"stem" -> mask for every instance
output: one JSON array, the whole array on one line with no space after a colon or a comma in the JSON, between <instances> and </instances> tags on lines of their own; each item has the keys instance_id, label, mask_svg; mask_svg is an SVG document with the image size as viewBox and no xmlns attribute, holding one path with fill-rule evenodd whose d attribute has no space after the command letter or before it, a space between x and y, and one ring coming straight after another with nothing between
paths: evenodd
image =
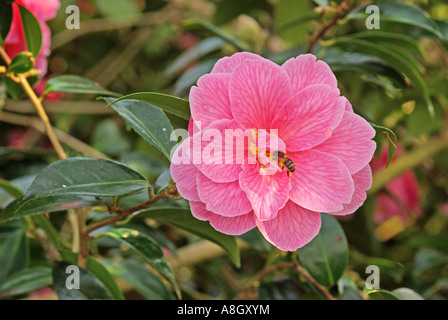
<instances>
[{"instance_id":1,"label":"stem","mask_svg":"<svg viewBox=\"0 0 448 320\"><path fill-rule=\"evenodd\" d=\"M351 0L344 0L339 6L337 11L333 17L332 20L327 23L319 30L313 35L309 42L306 53L311 53L313 49L314 46L320 38L324 36L324 35L329 29L335 25L336 25L339 20L350 8L351 4Z\"/></svg>"},{"instance_id":2,"label":"stem","mask_svg":"<svg viewBox=\"0 0 448 320\"><path fill-rule=\"evenodd\" d=\"M178 193L176 187L172 187L167 189L164 193L159 194L144 202L136 206L124 209L110 205L108 207L109 212L118 214L112 217L93 224L85 228L83 232L83 236L88 238L89 234L94 231L105 226L113 224L123 219L128 217L137 211L144 209L160 200L169 198Z\"/></svg>"},{"instance_id":3,"label":"stem","mask_svg":"<svg viewBox=\"0 0 448 320\"><path fill-rule=\"evenodd\" d=\"M21 86L33 104L37 112L39 117L43 123L46 133L49 139L58 155L59 159L66 159L67 156L54 132L48 117L39 98L37 96L33 90L27 79L24 75L20 74L19 73L18 78ZM9 66L11 62L10 58L4 49L4 48L0 46L0 55L6 64Z\"/></svg>"},{"instance_id":4,"label":"stem","mask_svg":"<svg viewBox=\"0 0 448 320\"><path fill-rule=\"evenodd\" d=\"M85 235L86 224L85 222L86 220L87 208L83 208L78 210L78 215L77 220L78 224L79 244L78 262L78 266L84 269L86 269L87 265L87 259L89 254L90 248L89 243L89 239L88 235Z\"/></svg>"}]
</instances>

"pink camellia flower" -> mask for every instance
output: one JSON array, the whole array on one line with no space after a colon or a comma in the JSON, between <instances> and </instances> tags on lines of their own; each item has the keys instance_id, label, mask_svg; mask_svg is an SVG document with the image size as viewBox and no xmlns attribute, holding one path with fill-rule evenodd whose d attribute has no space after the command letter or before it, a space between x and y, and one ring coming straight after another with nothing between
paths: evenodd
<instances>
[{"instance_id":1,"label":"pink camellia flower","mask_svg":"<svg viewBox=\"0 0 448 320\"><path fill-rule=\"evenodd\" d=\"M21 52L28 51L26 44L18 5L21 5L27 8L38 20L41 28L43 37L41 50L38 56L35 60L35 68L40 71L40 76L44 76L47 71L47 58L50 54L51 32L46 22L54 18L60 6L59 0L16 0L13 4L13 18L10 30L4 42L5 49L9 56L12 58Z\"/></svg>"},{"instance_id":2,"label":"pink camellia flower","mask_svg":"<svg viewBox=\"0 0 448 320\"><path fill-rule=\"evenodd\" d=\"M320 211L336 215L345 215L355 212L366 199L366 190L370 189L372 176L369 164L376 147L373 128L362 118L354 113L351 105L345 97L340 96L336 78L326 63L309 54L290 59L281 66L255 54L243 52L219 59L210 74L203 75L190 91L191 119L188 137L181 143L172 156L171 173L180 194L189 201L192 214L200 220L207 220L217 231L237 236L257 227L267 240L283 251L293 251L305 245L318 234L321 224Z\"/></svg>"},{"instance_id":3,"label":"pink camellia flower","mask_svg":"<svg viewBox=\"0 0 448 320\"><path fill-rule=\"evenodd\" d=\"M413 219L421 215L420 191L418 181L413 171L409 170L386 184L384 191L380 191L377 195L375 203L374 214L374 221L379 224L393 217L397 217L402 221L403 225L407 225ZM379 156L372 159L371 165L374 172L385 168L388 156L388 149L384 148ZM402 147L398 146L394 159L399 158L402 152Z\"/></svg>"}]
</instances>

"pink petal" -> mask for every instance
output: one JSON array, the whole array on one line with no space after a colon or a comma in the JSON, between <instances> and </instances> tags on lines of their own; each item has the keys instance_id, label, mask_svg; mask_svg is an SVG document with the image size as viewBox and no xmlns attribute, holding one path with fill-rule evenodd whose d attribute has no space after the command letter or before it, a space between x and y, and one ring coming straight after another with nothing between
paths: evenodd
<instances>
[{"instance_id":1,"label":"pink petal","mask_svg":"<svg viewBox=\"0 0 448 320\"><path fill-rule=\"evenodd\" d=\"M366 165L365 167L352 176L354 183L355 190L351 202L348 204L343 204L343 209L337 212L329 212L330 214L335 215L346 215L354 213L359 207L363 204L367 197L366 191L371 188L372 182L372 174L370 166Z\"/></svg>"},{"instance_id":2,"label":"pink petal","mask_svg":"<svg viewBox=\"0 0 448 320\"><path fill-rule=\"evenodd\" d=\"M200 201L197 189L197 183L196 176L199 172L195 165L191 163L189 150L190 148L190 138L188 138L183 141L175 151L172 157L170 168L171 177L176 184L179 194L184 198L191 201Z\"/></svg>"},{"instance_id":3,"label":"pink petal","mask_svg":"<svg viewBox=\"0 0 448 320\"><path fill-rule=\"evenodd\" d=\"M349 170L352 175L363 168L372 160L376 147L376 143L371 140L375 135L375 131L370 124L361 117L351 112L345 111L343 118L340 124L333 132L332 136L321 144L315 147L315 149L324 152L329 153L336 156L342 160Z\"/></svg>"},{"instance_id":4,"label":"pink petal","mask_svg":"<svg viewBox=\"0 0 448 320\"><path fill-rule=\"evenodd\" d=\"M286 251L295 251L310 242L319 232L321 224L321 217L319 213L307 210L291 201L288 201L284 208L280 210L275 218L267 221L263 221L257 220L257 226L260 231L268 241L280 249Z\"/></svg>"},{"instance_id":5,"label":"pink petal","mask_svg":"<svg viewBox=\"0 0 448 320\"><path fill-rule=\"evenodd\" d=\"M291 97L289 78L285 71L281 67L268 60L264 59L257 61L247 61L237 67L233 73L230 82L230 92L231 110L234 117L243 127L247 128L264 129L268 130L275 116L280 109Z\"/></svg>"},{"instance_id":6,"label":"pink petal","mask_svg":"<svg viewBox=\"0 0 448 320\"><path fill-rule=\"evenodd\" d=\"M343 209L343 204L351 201L354 191L354 183L349 171L340 159L335 156L312 149L299 153L289 154L289 157L295 164L296 171L292 173L290 199L299 205L309 210L319 212L335 212Z\"/></svg>"},{"instance_id":7,"label":"pink petal","mask_svg":"<svg viewBox=\"0 0 448 320\"><path fill-rule=\"evenodd\" d=\"M286 174L280 174L268 175L260 174L260 170L258 165L243 165L243 170L240 175L240 186L246 193L248 198L252 205L255 214L259 220L269 220L275 217L279 209L280 209L285 205L288 200L289 190L291 189L290 178L288 178Z\"/></svg>"},{"instance_id":8,"label":"pink petal","mask_svg":"<svg viewBox=\"0 0 448 320\"><path fill-rule=\"evenodd\" d=\"M345 101L346 99L345 106L345 111L352 112L354 112L353 108L351 104L348 99L347 100L344 96Z\"/></svg>"},{"instance_id":9,"label":"pink petal","mask_svg":"<svg viewBox=\"0 0 448 320\"><path fill-rule=\"evenodd\" d=\"M293 95L310 85L321 84L326 84L333 88L337 88L337 80L330 68L324 61L320 60L316 62L316 57L311 54L304 54L306 55L301 55L296 58L292 58L285 62L282 67L288 74L291 80L291 87Z\"/></svg>"},{"instance_id":10,"label":"pink petal","mask_svg":"<svg viewBox=\"0 0 448 320\"><path fill-rule=\"evenodd\" d=\"M214 122L208 127L196 134L192 138L193 142L192 155L193 162L202 173L210 179L216 182L230 182L238 180L244 158L248 153L245 149L237 150L239 143L225 138L229 136L229 132L236 132L244 135L244 131L237 127L235 122L230 120L221 120ZM241 154L241 158L236 156Z\"/></svg>"},{"instance_id":11,"label":"pink petal","mask_svg":"<svg viewBox=\"0 0 448 320\"><path fill-rule=\"evenodd\" d=\"M236 67L248 60L262 60L263 58L256 54L248 52L238 52L229 57L224 57L217 61L212 70L211 73L232 73Z\"/></svg>"},{"instance_id":12,"label":"pink petal","mask_svg":"<svg viewBox=\"0 0 448 320\"><path fill-rule=\"evenodd\" d=\"M315 85L307 87L294 96L277 115L271 127L279 130L279 135L286 143L288 152L293 152L307 150L321 143L330 137L333 131L340 123L344 112L345 100L339 96L339 90L332 88L327 85Z\"/></svg>"},{"instance_id":13,"label":"pink petal","mask_svg":"<svg viewBox=\"0 0 448 320\"><path fill-rule=\"evenodd\" d=\"M206 209L214 213L228 217L240 216L249 212L252 211L252 207L246 195L239 185L238 181L227 183L216 183L209 179L204 174L198 173L197 178L198 190L199 196L202 202L206 203Z\"/></svg>"},{"instance_id":14,"label":"pink petal","mask_svg":"<svg viewBox=\"0 0 448 320\"><path fill-rule=\"evenodd\" d=\"M229 89L230 74L216 73L218 74L207 74L198 79L197 86L192 86L189 97L192 116L195 122L201 121L201 125L203 128L207 126L213 121L225 119L233 119L230 108Z\"/></svg>"},{"instance_id":15,"label":"pink petal","mask_svg":"<svg viewBox=\"0 0 448 320\"><path fill-rule=\"evenodd\" d=\"M201 202L190 202L190 208L193 216L200 220L209 221L211 226L217 230L223 233L231 235L240 235L252 229L256 226L255 223L255 217L252 211L246 214L235 217L226 217L215 214L207 210L205 204Z\"/></svg>"}]
</instances>

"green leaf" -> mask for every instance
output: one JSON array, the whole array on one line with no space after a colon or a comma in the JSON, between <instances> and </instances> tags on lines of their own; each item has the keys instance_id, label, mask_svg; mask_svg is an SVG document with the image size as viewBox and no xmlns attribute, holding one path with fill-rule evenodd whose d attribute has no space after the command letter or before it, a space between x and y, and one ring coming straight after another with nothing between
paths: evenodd
<instances>
[{"instance_id":1,"label":"green leaf","mask_svg":"<svg viewBox=\"0 0 448 320\"><path fill-rule=\"evenodd\" d=\"M44 92L45 95L54 92L72 93L85 94L90 94L108 96L119 97L122 95L105 89L97 83L88 79L84 78L80 76L72 75L61 75L54 77L50 78L47 82Z\"/></svg>"},{"instance_id":2,"label":"green leaf","mask_svg":"<svg viewBox=\"0 0 448 320\"><path fill-rule=\"evenodd\" d=\"M161 193L162 192L167 188L171 181L171 179L170 170L166 170L159 176L154 185L154 193L157 194Z\"/></svg>"},{"instance_id":3,"label":"green leaf","mask_svg":"<svg viewBox=\"0 0 448 320\"><path fill-rule=\"evenodd\" d=\"M351 34L343 38L347 38L364 40L381 44L391 45L400 47L409 51L417 53L420 57L425 58L425 53L423 49L417 40L410 36L403 34L388 32L378 31L374 31L372 30Z\"/></svg>"},{"instance_id":4,"label":"green leaf","mask_svg":"<svg viewBox=\"0 0 448 320\"><path fill-rule=\"evenodd\" d=\"M219 49L224 45L224 41L218 37L212 37L204 39L197 44L187 50L177 57L167 68L164 73L167 77L174 76L183 70L187 67L192 63L202 58L202 57Z\"/></svg>"},{"instance_id":5,"label":"green leaf","mask_svg":"<svg viewBox=\"0 0 448 320\"><path fill-rule=\"evenodd\" d=\"M378 290L374 289L372 290L367 290L366 293L368 294L369 298L369 300L400 300L396 295L389 291L385 290Z\"/></svg>"},{"instance_id":6,"label":"green leaf","mask_svg":"<svg viewBox=\"0 0 448 320\"><path fill-rule=\"evenodd\" d=\"M411 289L407 288L400 288L392 290L392 294L393 294L399 298L401 300L424 300L424 298L420 295Z\"/></svg>"},{"instance_id":7,"label":"green leaf","mask_svg":"<svg viewBox=\"0 0 448 320\"><path fill-rule=\"evenodd\" d=\"M149 184L143 175L119 162L105 159L81 158L76 157L57 161L48 166L45 170L34 179L27 191L25 197L17 199L8 205L0 214L0 222L21 218L27 215L71 209L92 205L106 204L106 200L101 200L96 197L105 197L124 196L140 192L148 188Z\"/></svg>"},{"instance_id":8,"label":"green leaf","mask_svg":"<svg viewBox=\"0 0 448 320\"><path fill-rule=\"evenodd\" d=\"M118 122L111 118L109 118L101 121L96 125L91 137L90 145L94 148L108 155L114 156L118 156L131 149L131 145L124 133L122 129L118 124Z\"/></svg>"},{"instance_id":9,"label":"green leaf","mask_svg":"<svg viewBox=\"0 0 448 320\"><path fill-rule=\"evenodd\" d=\"M112 107L143 139L152 145L170 162L170 153L172 149L176 145L177 141L171 141L170 137L173 130L171 123L164 112L158 108L148 103L134 100L120 100L114 102L110 97L105 99L108 103L112 103Z\"/></svg>"},{"instance_id":10,"label":"green leaf","mask_svg":"<svg viewBox=\"0 0 448 320\"><path fill-rule=\"evenodd\" d=\"M180 290L177 284L172 270L160 246L150 237L136 230L125 228L117 228L115 229L111 229L98 235L98 237L107 236L115 239L127 245L133 250L142 256L151 266L162 274L172 285L178 297L180 297Z\"/></svg>"},{"instance_id":11,"label":"green leaf","mask_svg":"<svg viewBox=\"0 0 448 320\"><path fill-rule=\"evenodd\" d=\"M174 84L173 89L173 93L176 95L183 96L187 95L191 87L196 84L197 80L203 75L210 72L218 59L208 59L203 62L199 63L198 65L194 66L181 75Z\"/></svg>"},{"instance_id":12,"label":"green leaf","mask_svg":"<svg viewBox=\"0 0 448 320\"><path fill-rule=\"evenodd\" d=\"M104 265L100 262L91 256L89 256L87 260L87 264L86 269L92 274L99 280L101 281L103 285L107 288L114 298L118 300L124 300L124 297L121 291L114 278ZM78 254L67 250L62 250L60 252L63 260L72 264L76 264L78 259Z\"/></svg>"},{"instance_id":13,"label":"green leaf","mask_svg":"<svg viewBox=\"0 0 448 320\"><path fill-rule=\"evenodd\" d=\"M424 278L431 275L431 271L437 268L442 267L448 265L448 254L434 249L422 248L416 253L413 272L414 277Z\"/></svg>"},{"instance_id":14,"label":"green leaf","mask_svg":"<svg viewBox=\"0 0 448 320\"><path fill-rule=\"evenodd\" d=\"M383 87L394 95L398 95L396 88L403 88L407 86L404 76L399 72L389 66L381 59L369 55L353 52L346 52L336 48L331 48L325 52L325 56L321 59L329 64L334 73L343 71L348 72L355 72L363 76L363 79L373 82Z\"/></svg>"},{"instance_id":15,"label":"green leaf","mask_svg":"<svg viewBox=\"0 0 448 320\"><path fill-rule=\"evenodd\" d=\"M302 248L298 250L299 258L302 264L316 281L325 286L330 287L334 285L342 275L348 263L348 244L343 230L335 218L327 214L321 214L322 224L319 234L310 242Z\"/></svg>"},{"instance_id":16,"label":"green leaf","mask_svg":"<svg viewBox=\"0 0 448 320\"><path fill-rule=\"evenodd\" d=\"M10 203L0 213L0 224L13 220L24 218L26 216L51 212L64 211L69 209L73 209L91 206L103 205L105 201L94 197L90 197L70 195L49 195L30 199L24 199L24 197L19 198Z\"/></svg>"},{"instance_id":17,"label":"green leaf","mask_svg":"<svg viewBox=\"0 0 448 320\"><path fill-rule=\"evenodd\" d=\"M13 296L28 293L52 285L51 269L46 267L32 267L17 272L13 274L4 280L0 285L0 298Z\"/></svg>"},{"instance_id":18,"label":"green leaf","mask_svg":"<svg viewBox=\"0 0 448 320\"><path fill-rule=\"evenodd\" d=\"M32 217L32 221L37 225L44 231L46 236L48 240L59 252L61 251L65 248L69 248L70 244L65 239L61 237L59 233L53 225L49 218L43 215L37 215Z\"/></svg>"},{"instance_id":19,"label":"green leaf","mask_svg":"<svg viewBox=\"0 0 448 320\"><path fill-rule=\"evenodd\" d=\"M36 57L38 56L42 45L42 33L40 25L38 21L34 15L25 7L21 5L18 5L20 12L25 38L28 50Z\"/></svg>"},{"instance_id":20,"label":"green leaf","mask_svg":"<svg viewBox=\"0 0 448 320\"><path fill-rule=\"evenodd\" d=\"M396 70L402 73L411 80L420 92L426 102L430 114L434 115L434 108L431 99L428 87L427 87L426 83L413 63L409 63L409 55L403 49L392 49L389 47L382 46L378 44L363 40L344 37L336 39L332 40L333 45L358 52L378 57L387 63Z\"/></svg>"},{"instance_id":21,"label":"green leaf","mask_svg":"<svg viewBox=\"0 0 448 320\"><path fill-rule=\"evenodd\" d=\"M22 191L9 181L2 179L0 179L0 187L10 195L15 198L23 197L24 195Z\"/></svg>"},{"instance_id":22,"label":"green leaf","mask_svg":"<svg viewBox=\"0 0 448 320\"><path fill-rule=\"evenodd\" d=\"M183 20L182 27L187 28L201 28L208 31L227 42L233 46L240 51L251 51L246 44L242 43L238 40L232 36L221 30L221 29L206 21L201 19L192 18L190 19Z\"/></svg>"},{"instance_id":23,"label":"green leaf","mask_svg":"<svg viewBox=\"0 0 448 320\"><path fill-rule=\"evenodd\" d=\"M8 72L19 74L20 73L24 73L30 71L34 66L34 65L32 61L33 54L30 52L22 52L18 54L12 59L10 66L9 64L8 68Z\"/></svg>"},{"instance_id":24,"label":"green leaf","mask_svg":"<svg viewBox=\"0 0 448 320\"><path fill-rule=\"evenodd\" d=\"M313 11L313 5L307 1L299 0L280 0L275 3L274 20L274 29L288 44L295 45L302 42L307 32L308 24L301 24L319 16Z\"/></svg>"},{"instance_id":25,"label":"green leaf","mask_svg":"<svg viewBox=\"0 0 448 320\"><path fill-rule=\"evenodd\" d=\"M1 45L8 34L11 26L13 15L12 5L2 2L0 4L0 43Z\"/></svg>"},{"instance_id":26,"label":"green leaf","mask_svg":"<svg viewBox=\"0 0 448 320\"><path fill-rule=\"evenodd\" d=\"M177 97L164 94L157 93L151 92L143 92L139 93L135 93L124 96L118 99L111 102L108 98L108 106L112 105L119 101L132 99L141 101L152 105L182 118L189 121L191 116L190 109L188 101Z\"/></svg>"},{"instance_id":27,"label":"green leaf","mask_svg":"<svg viewBox=\"0 0 448 320\"><path fill-rule=\"evenodd\" d=\"M395 133L390 129L386 127L377 125L372 123L369 124L375 129L377 133L380 133L385 134L388 140L389 146L388 156L387 161L386 168L388 167L394 156L397 149L397 147L395 144L398 140L398 139Z\"/></svg>"},{"instance_id":28,"label":"green leaf","mask_svg":"<svg viewBox=\"0 0 448 320\"><path fill-rule=\"evenodd\" d=\"M5 278L15 272L19 271L23 269L27 266L29 258L29 242L26 236L26 230L23 225L19 225L15 230L8 234L6 238L0 239L0 283L2 283Z\"/></svg>"},{"instance_id":29,"label":"green leaf","mask_svg":"<svg viewBox=\"0 0 448 320\"><path fill-rule=\"evenodd\" d=\"M105 197L124 196L140 192L148 188L148 183L145 177L136 171L119 162L106 159L100 159L75 157L57 161L48 166L42 173L37 176L28 189L25 196L25 200L50 195L67 195Z\"/></svg>"},{"instance_id":30,"label":"green leaf","mask_svg":"<svg viewBox=\"0 0 448 320\"><path fill-rule=\"evenodd\" d=\"M68 267L73 265L66 262L58 262L60 261L54 263L52 271L52 276L55 290L60 300L109 300L113 299L113 296L103 283L88 271L78 267L79 273L79 289L74 288L72 289L67 288L67 282L72 283L68 277L74 277L74 273L66 271Z\"/></svg>"},{"instance_id":31,"label":"green leaf","mask_svg":"<svg viewBox=\"0 0 448 320\"><path fill-rule=\"evenodd\" d=\"M150 218L158 220L184 230L215 243L224 249L235 266L240 267L240 254L236 238L228 235L223 234L215 230L208 222L199 220L193 217L189 209L170 207L165 208L153 208L142 210L135 214L137 218Z\"/></svg>"},{"instance_id":32,"label":"green leaf","mask_svg":"<svg viewBox=\"0 0 448 320\"><path fill-rule=\"evenodd\" d=\"M141 262L133 259L128 259L120 261L107 261L106 264L108 270L117 277L121 278L130 284L140 293L146 298L152 300L173 300L174 298L163 282L153 273L146 268L144 266Z\"/></svg>"},{"instance_id":33,"label":"green leaf","mask_svg":"<svg viewBox=\"0 0 448 320\"><path fill-rule=\"evenodd\" d=\"M430 32L440 38L442 38L442 35L436 23L431 18L428 13L416 6L403 2L386 2L375 4L379 8L380 16L380 21L405 24L421 28ZM360 19L364 20L371 15L367 14L365 10L367 6L362 6L354 9L348 14L347 19Z\"/></svg>"}]
</instances>

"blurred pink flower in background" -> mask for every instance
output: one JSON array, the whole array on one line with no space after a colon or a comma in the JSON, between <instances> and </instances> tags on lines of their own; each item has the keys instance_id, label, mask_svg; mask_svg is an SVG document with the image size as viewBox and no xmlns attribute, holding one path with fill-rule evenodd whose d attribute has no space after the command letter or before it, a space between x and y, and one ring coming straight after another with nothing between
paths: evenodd
<instances>
[{"instance_id":1,"label":"blurred pink flower in background","mask_svg":"<svg viewBox=\"0 0 448 320\"><path fill-rule=\"evenodd\" d=\"M309 54L290 59L280 66L255 54L243 52L219 59L210 74L203 75L191 90L189 97L192 117L188 138L183 141L172 157L171 174L181 195L189 201L192 214L200 220L208 220L215 229L226 234L239 235L257 226L267 240L282 250L294 251L312 240L320 230L321 222L320 211L336 215L346 215L355 212L366 199L366 190L370 188L372 176L369 164L377 144L371 140L376 133L364 119L354 113L349 101L340 95L335 76L326 63ZM244 164L233 161L229 164L226 150L230 150L230 161L239 156L232 143L224 139L218 143L224 157L221 162L194 161L195 155L204 156L207 146L201 145L195 150L195 139L202 140L210 131L221 133L239 129L258 137L262 132L266 132L269 140L278 140L278 149L270 151L268 144L262 145L249 139L242 154L253 154L256 160L253 164L244 157ZM295 164L294 172L282 169L279 161L271 156L278 150ZM186 158L191 161L185 163L180 160ZM193 130L195 125L203 130Z\"/></svg>"},{"instance_id":2,"label":"blurred pink flower in background","mask_svg":"<svg viewBox=\"0 0 448 320\"><path fill-rule=\"evenodd\" d=\"M6 51L11 58L24 51L28 51L26 44L18 5L21 5L25 7L36 17L40 24L43 38L41 50L35 62L35 68L40 71L40 75L41 77L45 75L47 71L47 58L50 54L51 36L51 31L45 22L54 18L60 6L59 0L17 0L13 5L13 18L11 27L4 43Z\"/></svg>"},{"instance_id":3,"label":"blurred pink flower in background","mask_svg":"<svg viewBox=\"0 0 448 320\"><path fill-rule=\"evenodd\" d=\"M385 190L378 193L375 204L374 213L374 221L377 223L381 223L393 217L398 217L405 226L415 218L421 215L421 208L419 184L414 172L412 170L408 170L398 177L389 182L385 187ZM371 163L371 167L374 172L385 168L387 161L388 153L388 149L384 148L379 156L375 156ZM398 146L394 159L398 158L402 152L402 147Z\"/></svg>"}]
</instances>

